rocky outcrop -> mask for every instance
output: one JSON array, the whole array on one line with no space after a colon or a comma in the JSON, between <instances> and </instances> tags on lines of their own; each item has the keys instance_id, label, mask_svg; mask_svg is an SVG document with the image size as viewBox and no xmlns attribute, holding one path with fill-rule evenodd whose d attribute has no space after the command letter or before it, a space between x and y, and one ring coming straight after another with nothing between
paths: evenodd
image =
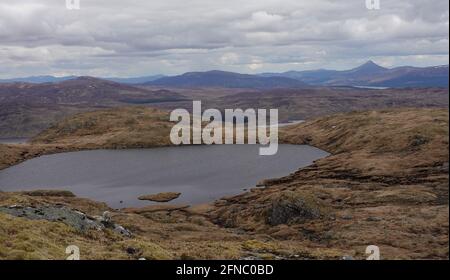
<instances>
[{"instance_id":1,"label":"rocky outcrop","mask_svg":"<svg viewBox=\"0 0 450 280\"><path fill-rule=\"evenodd\" d=\"M127 230L123 227L112 222L109 212L104 212L103 216L96 216L92 217L80 211L68 208L63 206L59 207L55 206L28 206L12 205L7 207L0 207L0 212L14 216L34 220L47 220L53 222L61 222L72 227L78 231L82 232L86 232L90 230L95 230L100 231L108 228L124 236L131 237L131 232Z\"/></svg>"},{"instance_id":2,"label":"rocky outcrop","mask_svg":"<svg viewBox=\"0 0 450 280\"><path fill-rule=\"evenodd\" d=\"M321 205L310 196L306 194L301 194L294 192L290 191L283 193L277 198L273 201L268 211L267 218L267 223L273 226L284 224L297 223L301 223L308 220L314 219L318 219L324 214Z\"/></svg>"}]
</instances>

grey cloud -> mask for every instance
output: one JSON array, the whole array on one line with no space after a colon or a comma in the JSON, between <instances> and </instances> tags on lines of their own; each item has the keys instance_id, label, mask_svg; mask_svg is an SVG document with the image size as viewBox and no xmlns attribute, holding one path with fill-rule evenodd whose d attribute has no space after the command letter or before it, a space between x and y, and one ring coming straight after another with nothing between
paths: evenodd
<instances>
[{"instance_id":1,"label":"grey cloud","mask_svg":"<svg viewBox=\"0 0 450 280\"><path fill-rule=\"evenodd\" d=\"M403 0L393 1L381 0L381 10L371 12L365 8L365 0L336 1L326 0L313 1L287 0L232 0L222 1L200 0L187 1L177 0L154 1L142 0L123 1L115 0L81 0L81 10L70 11L65 8L65 0L0 0L0 77L21 76L36 74L60 74L122 76L144 75L160 73L173 74L193 70L219 69L243 72L298 70L316 68L344 68L351 67L369 58L393 65L410 64L423 65L448 63L449 3L441 0Z\"/></svg>"}]
</instances>

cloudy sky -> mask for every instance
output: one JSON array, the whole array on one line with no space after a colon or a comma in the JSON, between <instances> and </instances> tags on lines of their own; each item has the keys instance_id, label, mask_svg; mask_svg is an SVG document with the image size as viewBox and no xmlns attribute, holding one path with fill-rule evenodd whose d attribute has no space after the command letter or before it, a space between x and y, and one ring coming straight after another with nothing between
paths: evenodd
<instances>
[{"instance_id":1,"label":"cloudy sky","mask_svg":"<svg viewBox=\"0 0 450 280\"><path fill-rule=\"evenodd\" d=\"M0 78L48 74L60 76L69 75L118 76L125 77L158 74L177 74L189 71L199 71L217 69L246 73L271 72L324 68L335 69L345 69L356 66L370 59L386 67L405 65L423 66L449 64L449 4L447 0L381 0L381 10L368 10L364 0L143 0L81 0L81 10L70 10L66 8L66 0L0 0Z\"/></svg>"}]
</instances>

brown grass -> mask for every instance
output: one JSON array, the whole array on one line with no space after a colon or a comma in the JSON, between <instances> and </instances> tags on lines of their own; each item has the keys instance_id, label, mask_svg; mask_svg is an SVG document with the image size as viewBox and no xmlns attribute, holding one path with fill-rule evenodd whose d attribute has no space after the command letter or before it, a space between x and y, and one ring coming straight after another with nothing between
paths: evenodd
<instances>
[{"instance_id":1,"label":"brown grass","mask_svg":"<svg viewBox=\"0 0 450 280\"><path fill-rule=\"evenodd\" d=\"M21 193L0 193L0 205L20 204L25 205L52 204L59 203L97 216L107 209L113 213L113 220L134 232L133 239L128 240L107 232L84 236L74 232L62 224L42 221L31 221L0 214L0 258L65 258L64 250L68 243L76 242L87 254L86 258L115 259L146 257L151 258L195 259L233 259L246 258L269 259L338 259L347 254L359 259L365 258L365 246L374 244L380 247L382 259L448 259L448 109L397 109L351 113L315 119L306 123L281 129L280 142L295 144L310 144L329 151L332 155L286 177L267 181L267 188L254 189L241 195L220 200L216 204L179 208L170 206L115 211L103 204L75 197L32 196ZM125 108L78 115L43 132L29 145L0 145L0 169L41 154L83 149L153 147L167 144L169 124L163 113L142 108L136 109ZM280 201L282 214L293 215L279 224L271 226L269 216ZM124 247L137 246L136 255L127 254ZM295 206L296 211L286 211L291 205ZM37 239L36 245L28 244Z\"/></svg>"}]
</instances>

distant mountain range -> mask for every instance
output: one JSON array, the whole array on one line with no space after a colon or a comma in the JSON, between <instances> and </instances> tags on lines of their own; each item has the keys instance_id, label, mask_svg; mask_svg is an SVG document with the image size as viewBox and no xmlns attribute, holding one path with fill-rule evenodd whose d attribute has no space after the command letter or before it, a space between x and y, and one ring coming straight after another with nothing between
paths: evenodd
<instances>
[{"instance_id":1,"label":"distant mountain range","mask_svg":"<svg viewBox=\"0 0 450 280\"><path fill-rule=\"evenodd\" d=\"M46 75L48 76L33 76L21 78L4 79L0 79L0 83L24 82L27 83L34 83L38 84L43 83L56 83L64 81L71 80L78 78L80 76L72 76L56 77ZM105 78L99 78L101 79L119 83L126 84L142 84L156 80L165 77L164 75L155 75L153 76L138 77L124 78L115 77Z\"/></svg>"},{"instance_id":2,"label":"distant mountain range","mask_svg":"<svg viewBox=\"0 0 450 280\"><path fill-rule=\"evenodd\" d=\"M166 77L145 83L147 85L181 87L213 87L236 88L295 88L308 86L305 83L299 80L281 76L263 77L256 75L243 74L213 70L215 71L199 72L189 72L178 76Z\"/></svg>"},{"instance_id":3,"label":"distant mountain range","mask_svg":"<svg viewBox=\"0 0 450 280\"><path fill-rule=\"evenodd\" d=\"M392 68L384 68L370 60L364 64L353 69L341 71L324 69L303 71L290 71L282 73L266 73L254 75L229 72L215 70L203 72L189 72L181 75L173 76L158 75L132 78L100 78L122 84L139 85L146 85L170 87L195 87L252 88L270 89L275 88L303 88L309 86L343 86L366 87L390 87L394 88L409 87L449 87L449 65L427 67L414 67L408 66ZM56 83L77 78L76 76L59 77L47 76L35 76L31 77L0 80L0 83L22 82L31 83Z\"/></svg>"},{"instance_id":4,"label":"distant mountain range","mask_svg":"<svg viewBox=\"0 0 450 280\"><path fill-rule=\"evenodd\" d=\"M103 106L135 104L151 104L161 102L169 102L186 100L186 98L177 93L162 89L156 90L151 90L97 78L89 77L79 77L62 81L58 83L42 83L36 84L15 82L17 83L8 83L0 85L0 103L35 104L60 104L82 106Z\"/></svg>"},{"instance_id":5,"label":"distant mountain range","mask_svg":"<svg viewBox=\"0 0 450 280\"><path fill-rule=\"evenodd\" d=\"M322 70L300 71L292 71L281 73L266 73L259 75L265 77L286 77L299 80L311 85L330 86L356 86L379 87L448 87L449 83L449 65L426 67L421 68L408 66L392 68L391 69L382 67L371 61L369 61L364 64L354 69L342 71L320 69Z\"/></svg>"}]
</instances>

